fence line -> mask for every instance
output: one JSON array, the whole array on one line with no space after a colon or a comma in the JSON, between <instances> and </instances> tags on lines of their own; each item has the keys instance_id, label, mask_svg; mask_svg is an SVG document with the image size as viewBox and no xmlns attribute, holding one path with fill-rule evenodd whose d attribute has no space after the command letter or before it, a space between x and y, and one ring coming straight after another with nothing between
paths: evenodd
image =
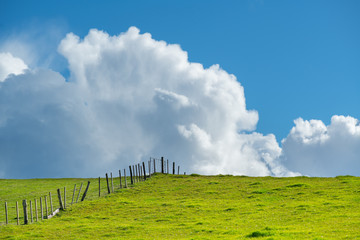
<instances>
[{"instance_id":1,"label":"fence line","mask_svg":"<svg viewBox=\"0 0 360 240\"><path fill-rule=\"evenodd\" d=\"M63 211L67 208L67 198L66 185L62 193L59 187L57 190L58 202L59 203L54 205L51 192L48 192L49 195L43 195L39 197L40 203L40 207L38 209L37 198L32 198L28 203L26 199L22 200L23 210L22 217L19 213L19 205L17 200L16 202L16 207L12 205L10 201L5 201L5 220L0 219L0 227L4 224L15 224L19 225L22 220L23 224L27 224L44 220L55 216L58 212ZM123 177L119 169L119 183L118 187L115 187L113 180L113 175L110 171L110 183L108 173L105 174L105 179L98 178L98 195L96 190L92 190L91 200L95 197L101 197L103 189L102 186L106 187L107 193L108 194L114 193L114 187L120 189L129 187L127 180L130 178L130 186L134 186L137 182L145 181L153 175L157 173L170 174L170 167L169 160L163 157L157 158L150 157L146 164L144 161L133 165L129 165L129 175L127 178L126 167L123 171ZM82 181L80 187L78 190L77 197L75 203L75 195L77 191L76 184L74 186L73 193L68 195L71 201L71 205L78 203L82 190L83 183ZM90 182L89 180L80 200L85 201L90 186ZM175 174L176 164L172 161L172 174ZM16 217L11 217L13 209L15 209ZM177 166L177 173L179 176L180 166ZM50 206L48 206L47 196L48 198L49 196ZM106 180L106 185L103 185L101 182ZM39 210L40 212L40 219L39 216ZM34 204L34 210L33 207L33 202Z\"/></svg>"}]
</instances>

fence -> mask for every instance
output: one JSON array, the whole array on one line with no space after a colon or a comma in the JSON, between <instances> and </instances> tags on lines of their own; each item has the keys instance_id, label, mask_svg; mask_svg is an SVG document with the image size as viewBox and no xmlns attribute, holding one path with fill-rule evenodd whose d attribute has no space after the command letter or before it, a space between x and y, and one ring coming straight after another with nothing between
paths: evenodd
<instances>
[{"instance_id":1,"label":"fence","mask_svg":"<svg viewBox=\"0 0 360 240\"><path fill-rule=\"evenodd\" d=\"M107 172L104 179L100 177L87 179L87 182L75 183L73 188L69 188L69 183L68 185L57 189L55 196L51 193L51 191L39 197L30 199L24 199L20 201L5 201L4 206L4 214L0 219L0 225L15 224L27 224L52 218L56 214L72 205L87 199L93 200L104 195L114 193L114 189L128 188L139 182L144 181L151 177L155 173L159 173L170 174L170 169L173 174L180 174L180 166L176 166L174 161L170 167L169 160L165 160L163 157L159 158L151 158L146 163L142 162L134 165L130 165L128 169L124 169L118 170L116 178L111 171L109 176Z\"/></svg>"}]
</instances>

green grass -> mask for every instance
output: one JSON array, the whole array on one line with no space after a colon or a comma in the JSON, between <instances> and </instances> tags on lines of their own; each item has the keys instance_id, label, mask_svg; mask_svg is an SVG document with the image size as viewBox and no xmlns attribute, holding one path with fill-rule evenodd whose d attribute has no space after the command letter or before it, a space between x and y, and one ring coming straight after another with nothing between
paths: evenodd
<instances>
[{"instance_id":1,"label":"green grass","mask_svg":"<svg viewBox=\"0 0 360 240\"><path fill-rule=\"evenodd\" d=\"M267 177L261 178L226 176L199 176L157 175L145 182L141 182L129 189L116 189L114 193L100 198L96 197L97 187L97 179L92 180L91 197L86 201L74 205L52 219L24 226L9 225L0 227L0 239L7 239L134 239L293 239L360 239L360 178L347 176L332 178L309 178L305 177L285 178L277 178ZM84 179L48 179L46 180L0 180L0 199L19 200L18 196L25 197L42 191L46 193L49 189L31 191L27 188L36 187L40 183L56 190L54 182L60 186L69 185L69 189ZM15 187L7 193L2 189L8 189L11 184Z\"/></svg>"}]
</instances>

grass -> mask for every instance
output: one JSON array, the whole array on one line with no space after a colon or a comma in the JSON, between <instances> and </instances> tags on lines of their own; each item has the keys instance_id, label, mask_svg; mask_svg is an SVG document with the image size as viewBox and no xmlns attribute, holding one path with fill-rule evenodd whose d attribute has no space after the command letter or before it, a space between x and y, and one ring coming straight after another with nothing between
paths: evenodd
<instances>
[{"instance_id":1,"label":"grass","mask_svg":"<svg viewBox=\"0 0 360 240\"><path fill-rule=\"evenodd\" d=\"M9 225L0 227L0 239L7 239L125 239L284 239L360 239L360 177L342 176L334 178L309 178L305 177L285 178L277 178L267 177L259 178L235 176L163 175L159 174L145 182L141 182L129 189L116 189L114 193L100 198L96 197L97 187L97 179L92 179L89 200L71 206L52 219L24 226ZM76 183L86 179L48 179L46 180L0 180L0 199L2 203L6 197L10 201L16 200L39 193L46 194L46 186L52 189L69 184L69 190ZM38 187L39 183L43 184L41 188L31 191L29 186ZM13 189L6 193L3 189L7 189L13 184Z\"/></svg>"}]
</instances>

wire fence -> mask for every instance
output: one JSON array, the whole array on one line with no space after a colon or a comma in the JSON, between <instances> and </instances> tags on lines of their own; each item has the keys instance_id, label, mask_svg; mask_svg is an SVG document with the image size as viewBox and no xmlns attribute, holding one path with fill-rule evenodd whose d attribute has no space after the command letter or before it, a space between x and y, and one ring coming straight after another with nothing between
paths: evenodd
<instances>
[{"instance_id":1,"label":"wire fence","mask_svg":"<svg viewBox=\"0 0 360 240\"><path fill-rule=\"evenodd\" d=\"M4 211L0 211L0 226L9 224L16 225L30 224L36 222L42 221L51 218L61 211L65 210L73 205L86 200L93 200L108 194L114 193L117 190L134 186L136 183L145 181L155 173L172 174L180 174L180 166L176 166L175 162L170 162L168 159L151 157L147 162L140 162L115 172L106 173L104 177L81 179L61 179L54 179L55 181L59 180L60 182L56 190L49 191L43 190L37 197L31 192L20 194L25 196L17 200L11 199L4 202ZM42 179L32 180L35 187L38 181L39 185L47 180Z\"/></svg>"}]
</instances>

